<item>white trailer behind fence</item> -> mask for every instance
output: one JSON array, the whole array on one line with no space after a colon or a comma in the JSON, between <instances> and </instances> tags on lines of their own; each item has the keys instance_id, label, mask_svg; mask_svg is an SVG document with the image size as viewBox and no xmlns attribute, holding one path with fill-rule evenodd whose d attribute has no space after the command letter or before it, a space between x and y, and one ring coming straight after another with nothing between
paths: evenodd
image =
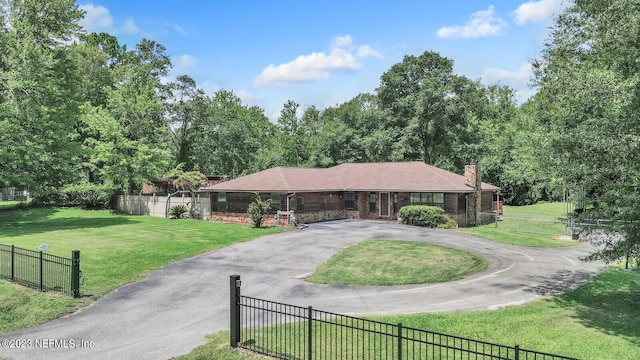
<instances>
[{"instance_id":1,"label":"white trailer behind fence","mask_svg":"<svg viewBox=\"0 0 640 360\"><path fill-rule=\"evenodd\" d=\"M188 209L190 209L192 198L186 194L179 194L170 198L167 196L158 196L154 194L150 195L135 195L127 194L117 196L116 209L122 212L139 215L146 215L158 217L166 217L168 210L177 205L183 205ZM201 197L198 195L195 200L196 202L196 208L197 218L206 219L210 219L210 201L208 197Z\"/></svg>"}]
</instances>

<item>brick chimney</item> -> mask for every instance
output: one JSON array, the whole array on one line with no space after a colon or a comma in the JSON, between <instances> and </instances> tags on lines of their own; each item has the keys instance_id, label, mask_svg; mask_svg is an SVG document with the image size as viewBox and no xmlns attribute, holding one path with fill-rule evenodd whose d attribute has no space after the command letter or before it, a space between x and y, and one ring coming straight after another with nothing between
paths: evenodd
<instances>
[{"instance_id":1,"label":"brick chimney","mask_svg":"<svg viewBox=\"0 0 640 360\"><path fill-rule=\"evenodd\" d=\"M480 166L476 164L470 165L465 165L464 181L466 186L469 186L475 190L474 199L474 209L475 207L474 216L474 222L476 226L480 225L481 219L481 212L482 206L481 202L482 198L481 179L481 173Z\"/></svg>"}]
</instances>

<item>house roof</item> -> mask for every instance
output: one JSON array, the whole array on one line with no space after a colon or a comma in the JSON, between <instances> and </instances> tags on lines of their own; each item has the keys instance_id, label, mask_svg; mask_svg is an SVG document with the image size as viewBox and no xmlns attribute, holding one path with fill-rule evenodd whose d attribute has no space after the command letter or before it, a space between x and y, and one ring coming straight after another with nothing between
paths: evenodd
<instances>
[{"instance_id":1,"label":"house roof","mask_svg":"<svg viewBox=\"0 0 640 360\"><path fill-rule=\"evenodd\" d=\"M347 163L324 169L320 168L306 168L276 167L203 188L202 191L219 192L314 192L337 191L382 191L405 192L450 192L465 193L475 191L472 187L465 185L464 176L453 173L421 162L386 162L384 163ZM498 190L499 188L487 183L482 183L482 190Z\"/></svg>"}]
</instances>

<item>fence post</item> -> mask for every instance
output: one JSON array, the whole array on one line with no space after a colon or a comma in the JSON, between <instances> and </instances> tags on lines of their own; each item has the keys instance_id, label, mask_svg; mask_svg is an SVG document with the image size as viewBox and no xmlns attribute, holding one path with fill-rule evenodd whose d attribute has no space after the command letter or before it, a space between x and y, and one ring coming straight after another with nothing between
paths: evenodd
<instances>
[{"instance_id":1,"label":"fence post","mask_svg":"<svg viewBox=\"0 0 640 360\"><path fill-rule=\"evenodd\" d=\"M398 323L397 328L398 326L398 335L397 333L398 341L398 360L402 360L402 339L403 341L402 333L403 327L402 323Z\"/></svg>"},{"instance_id":2,"label":"fence post","mask_svg":"<svg viewBox=\"0 0 640 360\"><path fill-rule=\"evenodd\" d=\"M495 226L493 227L497 228L498 226L498 216L499 218L498 212L495 212L494 215L494 220Z\"/></svg>"},{"instance_id":3,"label":"fence post","mask_svg":"<svg viewBox=\"0 0 640 360\"><path fill-rule=\"evenodd\" d=\"M72 264L71 273L71 290L74 298L79 298L80 296L80 250L72 250L72 259L71 266Z\"/></svg>"},{"instance_id":4,"label":"fence post","mask_svg":"<svg viewBox=\"0 0 640 360\"><path fill-rule=\"evenodd\" d=\"M240 342L240 288L241 284L240 275L231 275L230 278L230 345L232 348L236 348Z\"/></svg>"},{"instance_id":5,"label":"fence post","mask_svg":"<svg viewBox=\"0 0 640 360\"><path fill-rule=\"evenodd\" d=\"M39 287L40 291L43 291L43 251L40 251L39 256Z\"/></svg>"},{"instance_id":6,"label":"fence post","mask_svg":"<svg viewBox=\"0 0 640 360\"><path fill-rule=\"evenodd\" d=\"M515 349L515 353L514 360L519 360L519 344L515 344L514 351Z\"/></svg>"},{"instance_id":7,"label":"fence post","mask_svg":"<svg viewBox=\"0 0 640 360\"><path fill-rule=\"evenodd\" d=\"M15 245L12 245L11 248L11 280L14 281L15 281Z\"/></svg>"},{"instance_id":8,"label":"fence post","mask_svg":"<svg viewBox=\"0 0 640 360\"><path fill-rule=\"evenodd\" d=\"M312 317L313 310L312 306L308 306L308 331L307 338L308 336L307 345L307 353L308 355L307 360L312 360L313 354L313 346L312 348L313 343L312 339L313 333L312 329L313 325L313 315Z\"/></svg>"}]
</instances>

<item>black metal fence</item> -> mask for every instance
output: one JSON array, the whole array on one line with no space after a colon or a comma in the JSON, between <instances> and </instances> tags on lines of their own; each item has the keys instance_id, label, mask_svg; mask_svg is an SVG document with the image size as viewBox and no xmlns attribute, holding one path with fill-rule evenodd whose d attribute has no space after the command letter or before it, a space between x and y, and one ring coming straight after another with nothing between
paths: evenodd
<instances>
[{"instance_id":1,"label":"black metal fence","mask_svg":"<svg viewBox=\"0 0 640 360\"><path fill-rule=\"evenodd\" d=\"M298 359L302 360L323 359L392 359L507 360L576 360L574 358L523 349L517 345L511 346L503 345L455 336L388 323L317 310L310 307L302 307L240 295L240 277L234 274L231 278L231 347L238 347L281 359Z\"/></svg>"},{"instance_id":2,"label":"black metal fence","mask_svg":"<svg viewBox=\"0 0 640 360\"><path fill-rule=\"evenodd\" d=\"M13 245L6 245L0 244L0 277L23 285L38 289L42 291L49 290L62 292L70 294L76 297L80 297L80 252L77 250L72 251L72 257L68 258L47 254L42 251L36 251L20 248Z\"/></svg>"}]
</instances>

